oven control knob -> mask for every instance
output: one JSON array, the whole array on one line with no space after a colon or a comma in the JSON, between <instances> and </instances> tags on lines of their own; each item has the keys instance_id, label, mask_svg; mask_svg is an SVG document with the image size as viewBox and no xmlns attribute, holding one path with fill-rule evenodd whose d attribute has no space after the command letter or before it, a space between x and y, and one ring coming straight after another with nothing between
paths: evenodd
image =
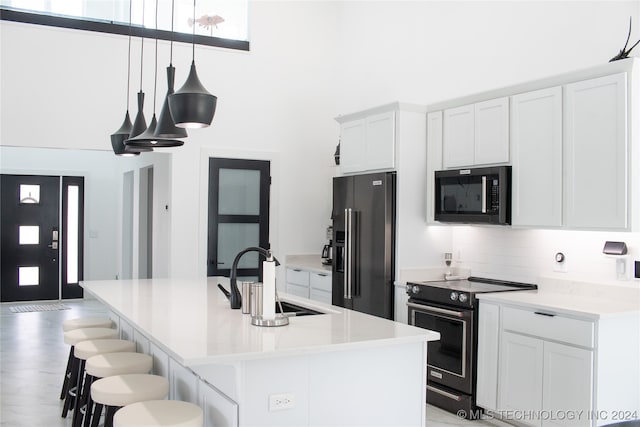
<instances>
[{"instance_id":1,"label":"oven control knob","mask_svg":"<svg viewBox=\"0 0 640 427\"><path fill-rule=\"evenodd\" d=\"M411 288L411 292L414 294L418 294L420 290L420 288L416 285L415 285Z\"/></svg>"},{"instance_id":2,"label":"oven control knob","mask_svg":"<svg viewBox=\"0 0 640 427\"><path fill-rule=\"evenodd\" d=\"M467 295L463 293L460 293L458 299L461 303L463 303L467 301Z\"/></svg>"},{"instance_id":3,"label":"oven control knob","mask_svg":"<svg viewBox=\"0 0 640 427\"><path fill-rule=\"evenodd\" d=\"M452 301L456 301L458 298L458 293L454 291L455 292L451 292L450 297L450 298Z\"/></svg>"}]
</instances>

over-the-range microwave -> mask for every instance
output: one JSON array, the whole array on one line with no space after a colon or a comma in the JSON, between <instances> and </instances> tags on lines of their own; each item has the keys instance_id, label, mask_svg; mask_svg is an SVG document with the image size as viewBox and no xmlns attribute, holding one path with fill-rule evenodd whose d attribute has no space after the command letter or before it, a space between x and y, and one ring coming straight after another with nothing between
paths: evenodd
<instances>
[{"instance_id":1,"label":"over-the-range microwave","mask_svg":"<svg viewBox=\"0 0 640 427\"><path fill-rule=\"evenodd\" d=\"M439 222L460 223L476 223L506 225L511 224L511 166L490 167L435 171L435 206L434 219Z\"/></svg>"}]
</instances>

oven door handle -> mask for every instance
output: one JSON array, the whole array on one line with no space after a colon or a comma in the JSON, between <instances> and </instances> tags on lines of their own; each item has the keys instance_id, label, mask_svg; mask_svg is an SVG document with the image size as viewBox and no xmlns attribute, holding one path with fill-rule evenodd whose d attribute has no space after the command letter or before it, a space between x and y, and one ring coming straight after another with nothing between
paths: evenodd
<instances>
[{"instance_id":1,"label":"oven door handle","mask_svg":"<svg viewBox=\"0 0 640 427\"><path fill-rule=\"evenodd\" d=\"M407 306L419 310L428 312L432 312L442 314L463 318L466 315L462 312L445 309L437 307L421 305L407 302Z\"/></svg>"},{"instance_id":2,"label":"oven door handle","mask_svg":"<svg viewBox=\"0 0 640 427\"><path fill-rule=\"evenodd\" d=\"M426 386L426 387L428 391L434 392L441 395L459 402L462 400L461 396L455 395L451 393L447 392L444 391L429 385Z\"/></svg>"}]
</instances>

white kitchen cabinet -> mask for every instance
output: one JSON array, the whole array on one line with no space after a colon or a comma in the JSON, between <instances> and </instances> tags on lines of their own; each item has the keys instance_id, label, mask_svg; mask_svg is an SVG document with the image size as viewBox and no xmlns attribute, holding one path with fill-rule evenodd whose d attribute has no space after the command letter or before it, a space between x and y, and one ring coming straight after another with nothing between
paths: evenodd
<instances>
[{"instance_id":1,"label":"white kitchen cabinet","mask_svg":"<svg viewBox=\"0 0 640 427\"><path fill-rule=\"evenodd\" d=\"M446 168L465 167L505 163L509 163L509 97L503 97L444 110L443 166Z\"/></svg>"},{"instance_id":2,"label":"white kitchen cabinet","mask_svg":"<svg viewBox=\"0 0 640 427\"><path fill-rule=\"evenodd\" d=\"M477 103L473 106L475 110L474 117L474 165L482 165L509 162L509 97L504 97Z\"/></svg>"},{"instance_id":3,"label":"white kitchen cabinet","mask_svg":"<svg viewBox=\"0 0 640 427\"><path fill-rule=\"evenodd\" d=\"M198 393L198 377L189 369L185 367L171 358L169 358L169 399L178 400L199 404Z\"/></svg>"},{"instance_id":4,"label":"white kitchen cabinet","mask_svg":"<svg viewBox=\"0 0 640 427\"><path fill-rule=\"evenodd\" d=\"M366 144L365 121L363 119L343 123L340 128L340 167L343 173L351 173L366 170L365 161Z\"/></svg>"},{"instance_id":5,"label":"white kitchen cabinet","mask_svg":"<svg viewBox=\"0 0 640 427\"><path fill-rule=\"evenodd\" d=\"M130 324L125 320L121 318L120 321L120 339L134 341L134 330L131 324Z\"/></svg>"},{"instance_id":6,"label":"white kitchen cabinet","mask_svg":"<svg viewBox=\"0 0 640 427\"><path fill-rule=\"evenodd\" d=\"M564 195L565 225L570 227L598 229L627 229L628 204L627 123L627 89L626 72L565 85L564 104Z\"/></svg>"},{"instance_id":7,"label":"white kitchen cabinet","mask_svg":"<svg viewBox=\"0 0 640 427\"><path fill-rule=\"evenodd\" d=\"M499 305L483 302L479 304L478 342L477 381L477 392L476 397L477 405L486 409L494 410L498 407L497 402L498 379L499 341L500 327L499 323L500 317L500 309Z\"/></svg>"},{"instance_id":8,"label":"white kitchen cabinet","mask_svg":"<svg viewBox=\"0 0 640 427\"><path fill-rule=\"evenodd\" d=\"M332 287L331 276L330 272L320 272L298 268L286 268L286 277L287 281L286 288L287 293L331 304Z\"/></svg>"},{"instance_id":9,"label":"white kitchen cabinet","mask_svg":"<svg viewBox=\"0 0 640 427\"><path fill-rule=\"evenodd\" d=\"M348 173L386 169L393 169L395 165L395 111L388 111L371 115L361 119L341 123L340 138L340 165L342 173Z\"/></svg>"},{"instance_id":10,"label":"white kitchen cabinet","mask_svg":"<svg viewBox=\"0 0 640 427\"><path fill-rule=\"evenodd\" d=\"M310 279L310 299L319 301L327 304L331 304L332 298L332 279L331 274L327 273L320 273L312 271L309 273Z\"/></svg>"},{"instance_id":11,"label":"white kitchen cabinet","mask_svg":"<svg viewBox=\"0 0 640 427\"><path fill-rule=\"evenodd\" d=\"M512 179L512 225L534 227L560 227L562 223L562 87L556 87L519 94L511 97L511 115Z\"/></svg>"},{"instance_id":12,"label":"white kitchen cabinet","mask_svg":"<svg viewBox=\"0 0 640 427\"><path fill-rule=\"evenodd\" d=\"M286 271L286 289L287 293L288 293L306 298L309 298L309 273L308 271L296 268L287 268Z\"/></svg>"},{"instance_id":13,"label":"white kitchen cabinet","mask_svg":"<svg viewBox=\"0 0 640 427\"><path fill-rule=\"evenodd\" d=\"M204 427L234 427L239 425L238 414L238 404L211 385L200 379L198 386L198 390L199 406L203 409Z\"/></svg>"},{"instance_id":14,"label":"white kitchen cabinet","mask_svg":"<svg viewBox=\"0 0 640 427\"><path fill-rule=\"evenodd\" d=\"M366 170L394 169L395 165L395 111L390 111L365 118L365 131L366 153L364 157Z\"/></svg>"},{"instance_id":15,"label":"white kitchen cabinet","mask_svg":"<svg viewBox=\"0 0 640 427\"><path fill-rule=\"evenodd\" d=\"M133 340L136 345L136 352L144 354L150 354L150 343L149 339L136 329L133 329Z\"/></svg>"},{"instance_id":16,"label":"white kitchen cabinet","mask_svg":"<svg viewBox=\"0 0 640 427\"><path fill-rule=\"evenodd\" d=\"M460 107L444 110L443 152L443 166L446 168L469 166L474 164L474 140L475 136L474 125L474 114L475 110L473 105L466 105Z\"/></svg>"},{"instance_id":17,"label":"white kitchen cabinet","mask_svg":"<svg viewBox=\"0 0 640 427\"><path fill-rule=\"evenodd\" d=\"M153 363L152 373L156 375L162 376L169 379L169 356L155 344L152 342L150 342L149 355L152 357Z\"/></svg>"},{"instance_id":18,"label":"white kitchen cabinet","mask_svg":"<svg viewBox=\"0 0 640 427\"><path fill-rule=\"evenodd\" d=\"M508 332L503 332L501 337L500 374L499 401L499 411L540 411L542 407L543 351L543 340ZM540 425L540 420L533 419L529 420L522 420L522 422L531 425Z\"/></svg>"},{"instance_id":19,"label":"white kitchen cabinet","mask_svg":"<svg viewBox=\"0 0 640 427\"><path fill-rule=\"evenodd\" d=\"M542 407L552 414L559 414L568 409L586 414L592 409L591 403L593 398L593 351L586 349L544 341L543 367L543 374ZM588 426L590 422L586 416L581 419L574 419L558 417L554 417L541 423L545 426L573 426L577 425Z\"/></svg>"},{"instance_id":20,"label":"white kitchen cabinet","mask_svg":"<svg viewBox=\"0 0 640 427\"><path fill-rule=\"evenodd\" d=\"M434 214L435 202L435 171L442 169L443 132L443 111L437 111L427 114L427 165L426 169L427 173L426 180L426 222L429 224L435 224Z\"/></svg>"},{"instance_id":21,"label":"white kitchen cabinet","mask_svg":"<svg viewBox=\"0 0 640 427\"><path fill-rule=\"evenodd\" d=\"M498 388L498 412L519 411L516 413L545 414L558 414L562 411L584 411L583 414L588 414L593 410L595 327L595 323L590 320L573 318L544 310L505 306L501 306L501 322ZM578 417L553 417L535 416L516 420L526 424L544 427L553 425L564 426L587 426L592 423L588 416ZM490 318L491 325L495 324L495 319ZM487 326L479 326L479 332Z\"/></svg>"}]
</instances>

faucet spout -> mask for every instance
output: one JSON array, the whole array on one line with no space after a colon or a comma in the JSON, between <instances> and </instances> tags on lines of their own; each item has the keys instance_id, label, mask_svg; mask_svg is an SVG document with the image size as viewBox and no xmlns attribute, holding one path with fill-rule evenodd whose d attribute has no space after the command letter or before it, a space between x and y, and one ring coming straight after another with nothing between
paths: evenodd
<instances>
[{"instance_id":1,"label":"faucet spout","mask_svg":"<svg viewBox=\"0 0 640 427\"><path fill-rule=\"evenodd\" d=\"M242 305L242 296L237 285L237 266L242 256L248 252L258 252L268 259L272 257L271 251L260 247L247 247L241 251L235 256L230 273L230 295L229 297L231 309L239 309ZM280 265L279 261L274 256L273 259L276 263L276 266Z\"/></svg>"}]
</instances>

